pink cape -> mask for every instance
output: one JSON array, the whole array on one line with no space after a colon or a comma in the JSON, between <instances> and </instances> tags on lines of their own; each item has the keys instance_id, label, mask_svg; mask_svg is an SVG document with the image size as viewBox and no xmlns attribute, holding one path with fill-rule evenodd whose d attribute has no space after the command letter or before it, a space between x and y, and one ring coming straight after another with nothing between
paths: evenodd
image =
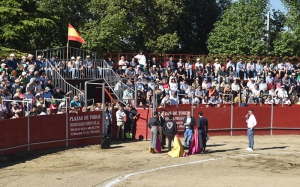
<instances>
[{"instance_id":1,"label":"pink cape","mask_svg":"<svg viewBox=\"0 0 300 187\"><path fill-rule=\"evenodd\" d=\"M202 150L200 147L198 133L197 129L194 134L194 136L191 144L189 150L188 154L190 155L200 153Z\"/></svg>"},{"instance_id":2,"label":"pink cape","mask_svg":"<svg viewBox=\"0 0 300 187\"><path fill-rule=\"evenodd\" d=\"M159 137L157 135L156 145L156 149L155 147L154 152L159 153L161 153L161 145ZM149 153L151 149L151 148L150 146L149 149Z\"/></svg>"},{"instance_id":3,"label":"pink cape","mask_svg":"<svg viewBox=\"0 0 300 187\"><path fill-rule=\"evenodd\" d=\"M161 153L161 145L159 137L157 135L156 146L156 150L154 150L158 153Z\"/></svg>"}]
</instances>

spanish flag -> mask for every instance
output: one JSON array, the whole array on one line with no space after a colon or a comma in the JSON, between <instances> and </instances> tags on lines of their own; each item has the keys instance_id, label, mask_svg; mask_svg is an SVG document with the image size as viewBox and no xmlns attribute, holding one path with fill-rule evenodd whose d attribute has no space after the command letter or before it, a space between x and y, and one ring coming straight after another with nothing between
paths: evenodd
<instances>
[{"instance_id":1,"label":"spanish flag","mask_svg":"<svg viewBox=\"0 0 300 187\"><path fill-rule=\"evenodd\" d=\"M82 37L80 35L74 28L70 23L68 26L68 40L71 40L76 41L81 43L86 44L86 43Z\"/></svg>"}]
</instances>

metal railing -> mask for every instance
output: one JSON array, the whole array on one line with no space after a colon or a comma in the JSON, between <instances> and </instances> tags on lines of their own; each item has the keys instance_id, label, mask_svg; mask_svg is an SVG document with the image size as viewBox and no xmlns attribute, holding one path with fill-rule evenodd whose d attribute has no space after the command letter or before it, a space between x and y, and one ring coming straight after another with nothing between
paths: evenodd
<instances>
[{"instance_id":1,"label":"metal railing","mask_svg":"<svg viewBox=\"0 0 300 187\"><path fill-rule=\"evenodd\" d=\"M50 67L46 69L46 73L47 77L48 77L52 80L52 84L56 87L60 87L62 91L66 92L64 93L69 93L69 97L72 98L76 95L79 96L81 96L85 94L79 89L67 82L61 75L59 71L50 63L48 59L46 59L46 67ZM80 97L83 98L85 97Z\"/></svg>"},{"instance_id":2,"label":"metal railing","mask_svg":"<svg viewBox=\"0 0 300 187\"><path fill-rule=\"evenodd\" d=\"M43 56L41 57L50 59L53 57L58 57L58 59L66 61L69 59L73 56L76 58L78 56L79 56L83 59L87 57L85 56L90 56L90 58L95 60L97 57L97 53L95 52L83 49L79 49L79 48L63 46L64 47L53 48L38 50L36 50L36 57L39 56ZM67 58L67 51L69 52L68 55L69 54Z\"/></svg>"}]
</instances>

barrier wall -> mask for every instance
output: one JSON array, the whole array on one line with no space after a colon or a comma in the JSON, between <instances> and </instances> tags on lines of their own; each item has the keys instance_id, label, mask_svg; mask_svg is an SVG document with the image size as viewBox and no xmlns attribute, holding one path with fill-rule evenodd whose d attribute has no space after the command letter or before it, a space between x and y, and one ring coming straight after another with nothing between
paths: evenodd
<instances>
[{"instance_id":1,"label":"barrier wall","mask_svg":"<svg viewBox=\"0 0 300 187\"><path fill-rule=\"evenodd\" d=\"M249 109L253 109L258 123L256 129L255 135L300 135L300 106L295 105L293 106L279 106L261 105L263 106L253 105L245 107L231 107L229 104L219 108L213 107L206 108L205 105L199 105L192 109L191 105L179 105L178 108L175 106L168 106L162 109L158 108L157 111L166 110L166 120L169 113L172 114L179 127L179 135L183 135L183 119L187 111L192 111L197 123L199 118L198 114L201 110L209 122L209 135L213 136L232 135L234 136L239 135L247 135L246 129L247 129L245 118L246 113L247 114ZM137 136L144 137L143 139L148 140L150 139L150 132L147 127L147 124L152 115L152 110L138 109L141 116L137 124Z\"/></svg>"},{"instance_id":2,"label":"barrier wall","mask_svg":"<svg viewBox=\"0 0 300 187\"><path fill-rule=\"evenodd\" d=\"M101 134L103 129L102 122L102 111L84 113L74 114L63 114L47 116L36 116L0 121L0 155L5 155L13 153L17 151L28 151L52 148L74 146L90 144L99 144L101 141ZM183 119L187 111L191 111L198 122L198 112L203 111L204 115L209 121L209 136L236 135L246 135L246 128L245 116L249 109L253 109L258 123L255 134L258 135L300 135L300 106L285 107L277 106L272 107L268 105L258 106L254 105L246 107L232 107L229 105L218 108L211 107L207 108L203 105L195 106L195 108L190 105L179 105L179 107L173 106L164 108L166 115L173 114L175 119L179 126L179 135L183 135ZM149 140L151 136L147 124L152 115L152 108L146 108L144 109L137 109L140 114L137 124L136 133L136 138L143 140ZM115 138L116 132L115 114L117 110L113 110L112 114L113 118L112 133L112 137ZM157 109L158 112L163 109Z\"/></svg>"},{"instance_id":3,"label":"barrier wall","mask_svg":"<svg viewBox=\"0 0 300 187\"><path fill-rule=\"evenodd\" d=\"M46 116L34 116L0 121L0 155L5 155L20 151L29 151L46 149L51 148L74 146L90 144L98 144L101 142L102 124L102 114L102 111L74 114L62 114Z\"/></svg>"}]
</instances>

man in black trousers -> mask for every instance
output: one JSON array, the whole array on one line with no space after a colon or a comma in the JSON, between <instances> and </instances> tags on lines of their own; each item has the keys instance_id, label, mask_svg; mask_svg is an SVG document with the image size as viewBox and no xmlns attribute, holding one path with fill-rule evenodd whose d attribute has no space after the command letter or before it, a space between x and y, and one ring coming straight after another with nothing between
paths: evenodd
<instances>
[{"instance_id":1,"label":"man in black trousers","mask_svg":"<svg viewBox=\"0 0 300 187\"><path fill-rule=\"evenodd\" d=\"M202 155L203 154L205 153L206 143L206 136L208 132L208 120L204 117L203 116L203 112L201 111L199 112L198 127L198 133L200 145Z\"/></svg>"},{"instance_id":2,"label":"man in black trousers","mask_svg":"<svg viewBox=\"0 0 300 187\"><path fill-rule=\"evenodd\" d=\"M164 132L165 130L167 137L168 135L168 151L171 151L171 145L172 141L174 141L175 134L177 133L177 126L176 122L173 121L173 116L171 113L169 116L169 120L165 122L164 127L163 125Z\"/></svg>"},{"instance_id":3,"label":"man in black trousers","mask_svg":"<svg viewBox=\"0 0 300 187\"><path fill-rule=\"evenodd\" d=\"M159 136L161 145L164 150L166 143L166 136L163 131L163 128L161 128L159 130ZM165 123L165 112L163 109L160 113L159 117L160 125L162 127Z\"/></svg>"}]
</instances>

